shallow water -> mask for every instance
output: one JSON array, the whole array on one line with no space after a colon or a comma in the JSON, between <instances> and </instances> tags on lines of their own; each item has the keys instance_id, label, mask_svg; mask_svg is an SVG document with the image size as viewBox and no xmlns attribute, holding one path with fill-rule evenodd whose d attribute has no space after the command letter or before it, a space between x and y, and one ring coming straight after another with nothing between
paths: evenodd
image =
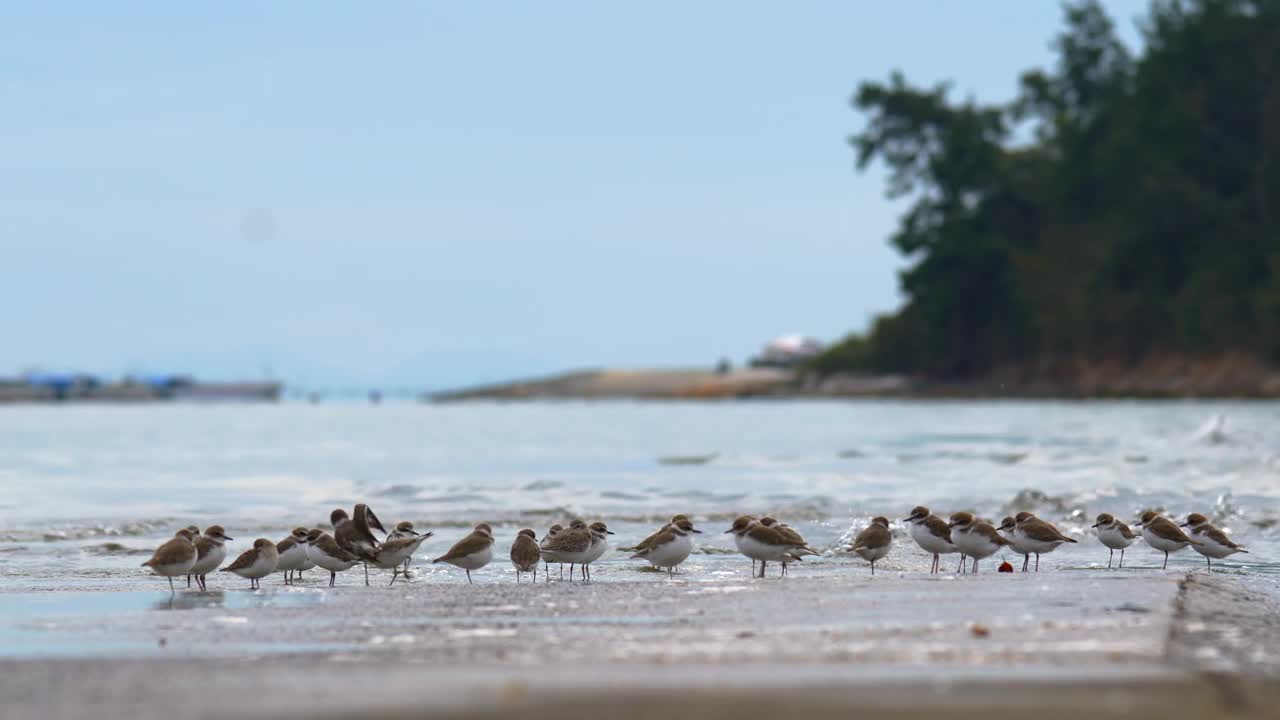
<instances>
[{"instance_id":1,"label":"shallow water","mask_svg":"<svg viewBox=\"0 0 1280 720\"><path fill-rule=\"evenodd\" d=\"M501 557L519 526L539 529L576 515L608 522L619 545L632 544L673 512L691 513L705 532L688 572L737 573L747 565L722 532L736 513L771 513L795 526L821 551L836 551L795 571L863 564L838 552L844 539L878 513L901 519L917 503L941 512L968 508L992 518L1030 508L1082 540L1041 560L1046 571L1104 566L1108 553L1087 534L1094 515L1105 510L1129 519L1145 508L1205 513L1252 551L1220 564L1226 572L1280 573L1280 404L1258 402L860 402L615 403L300 405L11 406L0 410L0 591L137 588L147 551L181 525L222 523L233 538L232 556L260 536L281 539L292 525L324 526L331 508L367 501L387 524L405 518L437 534L423 546L422 558L438 555L481 519L496 525ZM915 571L929 562L894 523L900 544L879 568ZM616 552L602 564L598 579L650 580L654 577ZM1163 556L1138 543L1126 555L1126 567L1158 565ZM509 564L499 561L476 575L477 582L511 581ZM461 581L460 571L427 565L418 581ZM1203 559L1187 550L1170 558L1170 568L1203 567ZM211 587L239 588L244 581L224 575L210 578ZM707 462L670 462L694 456ZM350 573L339 582L362 582Z\"/></svg>"}]
</instances>

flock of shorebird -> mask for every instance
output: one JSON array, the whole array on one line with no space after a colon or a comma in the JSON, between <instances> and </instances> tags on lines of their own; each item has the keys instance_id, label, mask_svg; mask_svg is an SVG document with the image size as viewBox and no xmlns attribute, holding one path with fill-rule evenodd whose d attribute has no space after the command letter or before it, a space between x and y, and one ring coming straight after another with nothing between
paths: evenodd
<instances>
[{"instance_id":1,"label":"flock of shorebird","mask_svg":"<svg viewBox=\"0 0 1280 720\"><path fill-rule=\"evenodd\" d=\"M330 572L329 587L335 584L336 574L362 563L367 586L369 566L392 570L392 585L401 574L408 578L412 556L432 532L419 533L410 522L400 522L389 533L367 505L358 503L351 514L340 508L331 513L332 534L321 529L296 528L279 543L261 537L225 568L227 536L223 527L214 524L201 533L193 526L179 530L173 538L161 545L143 566L170 580L186 575L189 588L193 578L201 590L207 589L206 578L210 571L229 572L249 580L253 589L261 579L282 571L285 584L292 584L302 572L317 567ZM945 520L919 505L904 520L914 541L933 557L931 573L938 573L941 555L960 553L960 573L970 558L974 574L980 561L1005 548L1024 556L1023 571L1027 571L1033 554L1037 572L1040 555L1077 541L1031 513L1021 512L997 525L958 511ZM603 522L573 521L567 528L554 524L540 541L532 529L520 529L509 551L517 579L529 572L536 583L539 563L544 564L544 578L550 580L550 562L569 566L570 583L577 567L582 580L591 580L590 566L609 549L608 535L613 534ZM753 560L753 576L764 577L767 562L778 563L784 576L789 564L817 554L797 531L771 517L740 516L728 530L739 552ZM1246 551L1199 513L1193 513L1181 524L1150 510L1140 517L1141 536L1150 546L1165 553L1165 568L1169 553L1191 547L1204 556L1212 572L1211 560ZM633 548L619 548L672 574L694 551L692 535L700 532L687 515L677 515ZM493 561L495 540L491 526L482 523L432 563L448 563L466 571L466 577ZM876 516L847 549L870 563L874 575L876 562L888 555L893 539L888 518ZM1110 550L1108 569L1118 549L1122 568L1125 550L1139 537L1123 522L1104 512L1094 525L1098 540ZM379 530L386 536L380 542L372 531Z\"/></svg>"}]
</instances>

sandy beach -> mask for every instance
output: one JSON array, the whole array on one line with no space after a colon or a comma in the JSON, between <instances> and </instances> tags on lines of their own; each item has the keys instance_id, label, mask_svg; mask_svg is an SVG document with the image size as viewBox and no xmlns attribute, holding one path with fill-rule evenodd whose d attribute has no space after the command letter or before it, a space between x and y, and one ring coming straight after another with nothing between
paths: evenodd
<instances>
[{"instance_id":1,"label":"sandy beach","mask_svg":"<svg viewBox=\"0 0 1280 720\"><path fill-rule=\"evenodd\" d=\"M52 637L72 638L65 657L14 657L0 662L0 689L11 717L72 718L94 711L115 717L284 717L304 710L311 717L523 716L560 717L573 707L601 709L610 718L670 717L673 712L710 717L766 717L782 712L835 717L859 710L912 718L960 704L978 713L1034 709L1045 717L1154 715L1161 711L1204 712L1206 717L1275 717L1280 631L1273 597L1249 585L1274 579L1138 569L967 576L853 572L845 568L759 580L742 576L610 583L607 570L593 583L465 584L428 578L406 585L320 589L318 576L300 588L177 594L171 601L149 581L121 591L78 593L114 597L116 611L74 613L28 621L21 630L33 652ZM30 595L0 596L12 604Z\"/></svg>"}]
</instances>

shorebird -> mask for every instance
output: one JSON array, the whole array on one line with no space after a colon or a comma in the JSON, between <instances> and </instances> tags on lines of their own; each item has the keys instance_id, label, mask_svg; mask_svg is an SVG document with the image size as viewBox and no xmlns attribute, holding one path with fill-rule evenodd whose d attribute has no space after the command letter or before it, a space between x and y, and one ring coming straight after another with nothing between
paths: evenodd
<instances>
[{"instance_id":1,"label":"shorebird","mask_svg":"<svg viewBox=\"0 0 1280 720\"><path fill-rule=\"evenodd\" d=\"M545 548L548 540L564 530L563 526L557 523L552 525L549 529L547 533L539 542L540 549ZM544 570L549 581L549 569L550 559L544 556ZM563 563L560 563L560 570L561 578L563 581Z\"/></svg>"},{"instance_id":2,"label":"shorebird","mask_svg":"<svg viewBox=\"0 0 1280 720\"><path fill-rule=\"evenodd\" d=\"M154 574L168 578L171 589L171 593L175 592L172 578L188 574L196 561L197 555L196 548L192 541L193 536L189 529L183 528L177 532L173 538L160 545L149 560L144 562L141 566L150 568Z\"/></svg>"},{"instance_id":3,"label":"shorebird","mask_svg":"<svg viewBox=\"0 0 1280 720\"><path fill-rule=\"evenodd\" d=\"M469 571L481 569L492 560L494 540L491 527L487 524L482 523L475 526L473 532L458 542L443 556L434 560L433 563L444 562L455 566L464 569L469 583L472 583Z\"/></svg>"},{"instance_id":4,"label":"shorebird","mask_svg":"<svg viewBox=\"0 0 1280 720\"><path fill-rule=\"evenodd\" d=\"M1041 554L1051 552L1064 543L1078 543L1075 539L1069 537L1060 532L1055 526L1035 516L1029 512L1020 512L1015 517L1015 523L1011 534L1016 540L1017 546L1023 548L1036 555L1035 571L1038 572L1038 562ZM1024 573L1029 556L1024 555Z\"/></svg>"},{"instance_id":5,"label":"shorebird","mask_svg":"<svg viewBox=\"0 0 1280 720\"><path fill-rule=\"evenodd\" d=\"M385 537L387 541L393 540L410 539L419 536L411 522L407 521L401 521L396 525L394 530ZM408 578L409 576L409 570L412 560L412 556L404 560L403 574Z\"/></svg>"},{"instance_id":6,"label":"shorebird","mask_svg":"<svg viewBox=\"0 0 1280 720\"><path fill-rule=\"evenodd\" d=\"M1164 553L1164 562L1161 569L1167 569L1168 553L1180 550L1197 542L1186 535L1174 522L1154 511L1145 511L1136 525L1142 528L1142 535L1147 544Z\"/></svg>"},{"instance_id":7,"label":"shorebird","mask_svg":"<svg viewBox=\"0 0 1280 720\"><path fill-rule=\"evenodd\" d=\"M640 549L633 554L630 559L645 559L655 568L667 568L669 575L673 575L679 565L685 561L693 550L692 533L701 533L686 516L676 516L663 530L647 538Z\"/></svg>"},{"instance_id":8,"label":"shorebird","mask_svg":"<svg viewBox=\"0 0 1280 720\"><path fill-rule=\"evenodd\" d=\"M591 533L591 548L581 562L581 571L586 581L591 581L590 564L599 559L609 548L608 535L616 534L608 530L604 522L597 521L592 523L588 528Z\"/></svg>"},{"instance_id":9,"label":"shorebird","mask_svg":"<svg viewBox=\"0 0 1280 720\"><path fill-rule=\"evenodd\" d=\"M231 572L243 578L251 580L251 589L258 589L260 579L276 571L278 560L278 554L275 543L268 539L260 538L255 540L252 547L244 552L230 565L220 570L220 572Z\"/></svg>"},{"instance_id":10,"label":"shorebird","mask_svg":"<svg viewBox=\"0 0 1280 720\"><path fill-rule=\"evenodd\" d=\"M335 509L331 514L331 523L334 528L333 537L340 547L361 560L365 565L365 583L369 585L367 562L379 544L371 529L377 529L385 533L387 532L371 509L362 503L354 506L353 515L349 517L343 508Z\"/></svg>"},{"instance_id":11,"label":"shorebird","mask_svg":"<svg viewBox=\"0 0 1280 720\"><path fill-rule=\"evenodd\" d=\"M881 516L873 519L870 525L856 536L853 545L848 549L864 559L869 561L871 566L871 574L874 575L875 562L886 556L889 552L892 540L892 534L889 528L889 520Z\"/></svg>"},{"instance_id":12,"label":"shorebird","mask_svg":"<svg viewBox=\"0 0 1280 720\"><path fill-rule=\"evenodd\" d=\"M569 528L560 531L553 536L549 536L541 545L541 552L544 560L570 564L570 582L572 582L575 565L582 563L592 553L593 537L592 530L580 519L571 522Z\"/></svg>"},{"instance_id":13,"label":"shorebird","mask_svg":"<svg viewBox=\"0 0 1280 720\"><path fill-rule=\"evenodd\" d=\"M750 524L756 521L755 517L751 515L744 515L736 518L731 528L725 534L733 533L733 541L738 552L749 557L752 562L752 576L755 577L757 560L746 553L743 549L743 539Z\"/></svg>"},{"instance_id":14,"label":"shorebird","mask_svg":"<svg viewBox=\"0 0 1280 720\"><path fill-rule=\"evenodd\" d=\"M766 527L776 529L786 541L796 546L796 550L791 553L791 557L785 558L781 562L782 575L786 575L788 571L788 563L792 561L801 562L804 556L819 554L807 546L806 542L802 536L790 526L779 523L774 517L766 516L759 519L759 523Z\"/></svg>"},{"instance_id":15,"label":"shorebird","mask_svg":"<svg viewBox=\"0 0 1280 720\"><path fill-rule=\"evenodd\" d=\"M195 539L194 543L197 553L197 558L189 573L189 577L194 576L201 591L207 590L206 576L208 572L215 570L222 564L226 556L225 542L233 540L226 536L223 527L219 525L213 525L208 527L203 535Z\"/></svg>"},{"instance_id":16,"label":"shorebird","mask_svg":"<svg viewBox=\"0 0 1280 720\"><path fill-rule=\"evenodd\" d=\"M772 561L781 563L801 560L797 552L807 551L808 555L817 553L806 546L798 546L776 527L767 526L747 516L742 516L735 520L733 526L725 532L734 534L740 552L755 560L760 560L761 566L758 577L765 577L767 562Z\"/></svg>"},{"instance_id":17,"label":"shorebird","mask_svg":"<svg viewBox=\"0 0 1280 720\"><path fill-rule=\"evenodd\" d=\"M333 537L321 529L312 529L308 534L306 547L308 558L319 567L330 572L330 578L329 587L334 587L336 579L336 573L350 569L353 565L360 561L358 557L341 548Z\"/></svg>"},{"instance_id":18,"label":"shorebird","mask_svg":"<svg viewBox=\"0 0 1280 720\"><path fill-rule=\"evenodd\" d=\"M991 524L977 519L969 512L958 512L951 515L949 526L951 530L952 541L962 554L973 559L973 573L978 573L978 561L993 554L1001 547L1009 544L1007 540L999 534Z\"/></svg>"},{"instance_id":19,"label":"shorebird","mask_svg":"<svg viewBox=\"0 0 1280 720\"><path fill-rule=\"evenodd\" d=\"M959 552L952 542L951 531L946 521L930 512L929 508L917 505L903 521L909 523L909 531L914 541L924 550L932 555L931 575L940 571L940 555Z\"/></svg>"},{"instance_id":20,"label":"shorebird","mask_svg":"<svg viewBox=\"0 0 1280 720\"><path fill-rule=\"evenodd\" d=\"M1091 526L1097 530L1097 536L1100 542L1109 549L1108 569L1111 568L1115 550L1119 549L1121 553L1119 568L1123 567L1125 549L1133 543L1137 536L1126 524L1108 513L1102 513L1097 516L1095 524Z\"/></svg>"},{"instance_id":21,"label":"shorebird","mask_svg":"<svg viewBox=\"0 0 1280 720\"><path fill-rule=\"evenodd\" d=\"M306 541L308 530L302 527L297 527L292 530L290 535L276 545L278 560L276 570L285 573L285 585L291 584L293 573L300 570L308 560L306 549Z\"/></svg>"},{"instance_id":22,"label":"shorebird","mask_svg":"<svg viewBox=\"0 0 1280 720\"><path fill-rule=\"evenodd\" d=\"M1198 513L1191 513L1181 527L1191 527L1191 537L1197 542L1193 546L1194 550L1206 558L1208 570L1212 572L1211 559L1223 559L1235 553L1248 553L1248 551L1230 539L1225 532L1209 523L1206 517Z\"/></svg>"},{"instance_id":23,"label":"shorebird","mask_svg":"<svg viewBox=\"0 0 1280 720\"><path fill-rule=\"evenodd\" d=\"M657 530L645 538L635 546L629 547L619 547L618 549L625 552L639 553L649 548L657 537L668 529L674 524L680 520L688 520L687 516L683 514L672 515L671 520L664 524Z\"/></svg>"},{"instance_id":24,"label":"shorebird","mask_svg":"<svg viewBox=\"0 0 1280 720\"><path fill-rule=\"evenodd\" d=\"M402 568L425 540L432 536L433 532L429 532L398 539L390 539L382 543L367 560L379 568L394 570L390 585L394 583L398 575L408 573L407 566Z\"/></svg>"},{"instance_id":25,"label":"shorebird","mask_svg":"<svg viewBox=\"0 0 1280 720\"><path fill-rule=\"evenodd\" d=\"M526 528L519 531L510 549L510 559L516 571L517 582L519 582L521 573L531 572L533 576L533 582L536 582L537 565L541 557L541 552L536 537L536 533L531 529Z\"/></svg>"},{"instance_id":26,"label":"shorebird","mask_svg":"<svg viewBox=\"0 0 1280 720\"><path fill-rule=\"evenodd\" d=\"M1023 545L1014 533L1016 525L1016 519L1011 516L1006 516L1001 522L997 529L1006 540L1009 546L1015 553L1023 555L1024 561L1022 568L1022 572L1027 572L1029 567L1030 560L1030 556L1034 551L1031 547Z\"/></svg>"}]
</instances>

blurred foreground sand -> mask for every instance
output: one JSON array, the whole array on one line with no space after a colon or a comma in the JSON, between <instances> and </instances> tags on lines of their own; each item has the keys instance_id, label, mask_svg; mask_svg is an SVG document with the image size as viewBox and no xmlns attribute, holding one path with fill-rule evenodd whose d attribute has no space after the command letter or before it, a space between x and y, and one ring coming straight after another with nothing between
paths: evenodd
<instances>
[{"instance_id":1,"label":"blurred foreground sand","mask_svg":"<svg viewBox=\"0 0 1280 720\"><path fill-rule=\"evenodd\" d=\"M1240 578L1124 570L957 577L852 573L752 580L745 577L671 580L655 574L652 583L565 583L464 585L420 582L409 586L268 591L313 602L232 610L218 606L124 614L117 618L64 622L60 630L108 640L146 641L154 650L115 659L13 660L0 663L0 689L5 717L212 717L407 718L427 715L532 718L588 715L615 720L655 717L920 717L936 713L1036 712L1038 717L1149 717L1172 713L1219 717L1276 717L1280 707L1276 608L1267 597L1253 597Z\"/></svg>"}]
</instances>

